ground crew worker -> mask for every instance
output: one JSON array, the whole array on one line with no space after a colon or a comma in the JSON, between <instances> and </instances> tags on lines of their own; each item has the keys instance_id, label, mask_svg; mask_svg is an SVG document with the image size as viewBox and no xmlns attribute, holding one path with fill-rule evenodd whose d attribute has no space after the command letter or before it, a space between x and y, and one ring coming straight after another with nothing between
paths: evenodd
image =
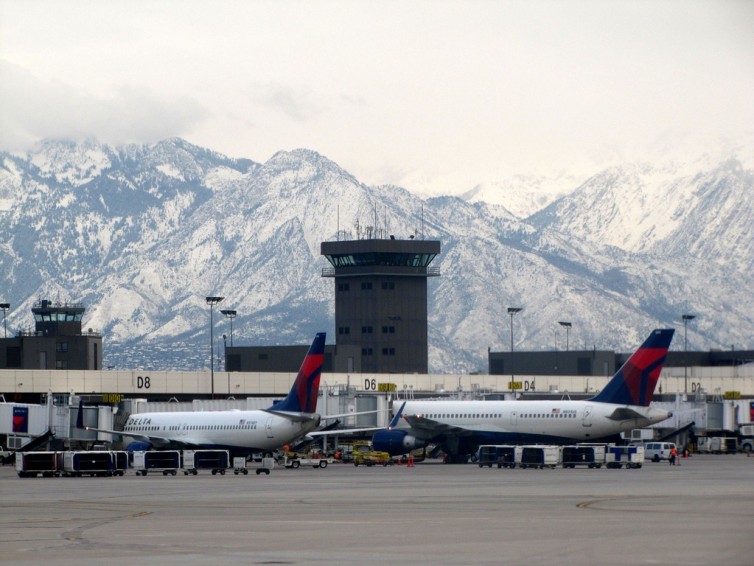
<instances>
[{"instance_id":1,"label":"ground crew worker","mask_svg":"<svg viewBox=\"0 0 754 566\"><path fill-rule=\"evenodd\" d=\"M677 451L676 447L674 446L670 449L669 465L676 465Z\"/></svg>"}]
</instances>

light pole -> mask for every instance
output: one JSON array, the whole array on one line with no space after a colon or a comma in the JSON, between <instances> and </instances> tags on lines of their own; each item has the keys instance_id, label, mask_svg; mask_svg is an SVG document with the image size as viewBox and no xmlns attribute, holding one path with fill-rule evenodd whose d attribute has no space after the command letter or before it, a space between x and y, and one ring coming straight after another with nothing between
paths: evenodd
<instances>
[{"instance_id":1,"label":"light pole","mask_svg":"<svg viewBox=\"0 0 754 566\"><path fill-rule=\"evenodd\" d=\"M10 307L10 303L0 303L0 308L3 312L4 332L5 338L7 338L7 331L6 314Z\"/></svg>"},{"instance_id":2,"label":"light pole","mask_svg":"<svg viewBox=\"0 0 754 566\"><path fill-rule=\"evenodd\" d=\"M572 326L572 322L559 321L559 324L566 329L566 334L567 338L566 345L566 351L569 351L569 332Z\"/></svg>"},{"instance_id":3,"label":"light pole","mask_svg":"<svg viewBox=\"0 0 754 566\"><path fill-rule=\"evenodd\" d=\"M221 302L225 298L218 296L207 296L206 301L210 308L210 345L211 375L211 389L212 399L215 399L214 390L214 348L213 325L213 307Z\"/></svg>"},{"instance_id":4,"label":"light pole","mask_svg":"<svg viewBox=\"0 0 754 566\"><path fill-rule=\"evenodd\" d=\"M684 314L683 313L682 317L684 324L684 391L687 395L687 370L688 366L687 361L687 326L688 322L696 318L696 315Z\"/></svg>"},{"instance_id":5,"label":"light pole","mask_svg":"<svg viewBox=\"0 0 754 566\"><path fill-rule=\"evenodd\" d=\"M522 308L512 307L508 307L507 311L511 319L511 352L515 351L514 350L513 327L513 317L514 315L522 310Z\"/></svg>"},{"instance_id":6,"label":"light pole","mask_svg":"<svg viewBox=\"0 0 754 566\"><path fill-rule=\"evenodd\" d=\"M225 309L220 311L226 318L230 319L230 346L233 347L233 320L238 315L236 310Z\"/></svg>"},{"instance_id":7,"label":"light pole","mask_svg":"<svg viewBox=\"0 0 754 566\"><path fill-rule=\"evenodd\" d=\"M513 353L514 349L513 326L513 319L514 315L522 310L522 308L514 307L508 307L507 310L511 320L510 326L511 338L511 370L513 369ZM511 373L511 382L513 382L514 374L513 370Z\"/></svg>"}]
</instances>

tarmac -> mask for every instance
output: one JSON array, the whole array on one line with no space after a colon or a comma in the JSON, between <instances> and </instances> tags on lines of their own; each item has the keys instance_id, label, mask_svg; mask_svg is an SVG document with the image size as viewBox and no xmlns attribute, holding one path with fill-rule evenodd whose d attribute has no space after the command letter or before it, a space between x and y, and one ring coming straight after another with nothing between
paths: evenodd
<instances>
[{"instance_id":1,"label":"tarmac","mask_svg":"<svg viewBox=\"0 0 754 566\"><path fill-rule=\"evenodd\" d=\"M366 467L335 463L324 469L274 469L271 474L175 476L125 474L123 478L19 478L11 466L0 467L0 562L7 564L229 564L491 564L668 565L754 565L754 458L738 455L696 455L675 465L648 462L640 469L488 469L472 465L448 465L430 461L414 466Z\"/></svg>"}]
</instances>

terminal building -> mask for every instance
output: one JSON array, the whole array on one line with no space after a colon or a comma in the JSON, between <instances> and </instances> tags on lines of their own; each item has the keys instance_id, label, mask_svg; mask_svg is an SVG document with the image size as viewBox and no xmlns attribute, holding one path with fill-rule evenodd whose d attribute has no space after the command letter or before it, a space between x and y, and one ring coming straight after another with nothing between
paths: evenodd
<instances>
[{"instance_id":1,"label":"terminal building","mask_svg":"<svg viewBox=\"0 0 754 566\"><path fill-rule=\"evenodd\" d=\"M611 376L630 358L630 353L619 353L612 351L596 350L488 352L488 366L490 375L515 375L572 376ZM754 350L714 350L710 351L669 351L664 364L664 368L705 367L731 367L754 363Z\"/></svg>"}]
</instances>

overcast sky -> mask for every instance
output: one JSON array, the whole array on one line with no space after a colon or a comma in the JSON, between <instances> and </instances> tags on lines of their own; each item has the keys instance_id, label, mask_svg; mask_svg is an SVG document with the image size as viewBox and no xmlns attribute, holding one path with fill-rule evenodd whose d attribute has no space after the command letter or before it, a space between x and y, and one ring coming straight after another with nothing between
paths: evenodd
<instances>
[{"instance_id":1,"label":"overcast sky","mask_svg":"<svg viewBox=\"0 0 754 566\"><path fill-rule=\"evenodd\" d=\"M557 167L594 167L639 153L663 136L693 134L694 139L737 134L754 123L754 2L729 0L411 1L138 1L0 1L0 149L19 151L44 137L91 136L108 143L147 142L177 136L232 156L264 161L277 151L306 147L326 155L368 184L394 183L418 191L461 192L483 182L522 172L548 172Z\"/></svg>"}]
</instances>

